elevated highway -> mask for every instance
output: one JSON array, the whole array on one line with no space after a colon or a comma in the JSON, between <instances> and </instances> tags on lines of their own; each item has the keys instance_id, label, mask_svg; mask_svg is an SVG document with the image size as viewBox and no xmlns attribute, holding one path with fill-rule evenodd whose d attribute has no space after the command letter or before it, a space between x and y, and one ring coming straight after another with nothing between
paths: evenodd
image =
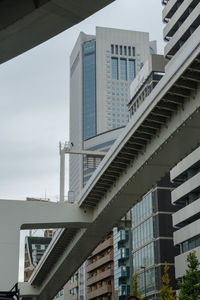
<instances>
[{"instance_id":1,"label":"elevated highway","mask_svg":"<svg viewBox=\"0 0 200 300\"><path fill-rule=\"evenodd\" d=\"M115 0L37 0L0 0L0 63L3 63L46 41L51 38L83 20Z\"/></svg>"},{"instance_id":2,"label":"elevated highway","mask_svg":"<svg viewBox=\"0 0 200 300\"><path fill-rule=\"evenodd\" d=\"M109 151L83 190L77 202L78 206L86 212L92 211L93 221L85 229L61 229L54 238L45 255L40 262L27 285L21 285L21 291L24 300L29 298L40 300L51 299L64 285L102 239L117 223L123 215L172 168L182 159L200 144L200 28L198 28L179 53L169 62L166 74L152 92L141 105L127 126L122 134ZM70 236L68 240L65 235ZM35 293L33 298L33 289Z\"/></svg>"}]
</instances>

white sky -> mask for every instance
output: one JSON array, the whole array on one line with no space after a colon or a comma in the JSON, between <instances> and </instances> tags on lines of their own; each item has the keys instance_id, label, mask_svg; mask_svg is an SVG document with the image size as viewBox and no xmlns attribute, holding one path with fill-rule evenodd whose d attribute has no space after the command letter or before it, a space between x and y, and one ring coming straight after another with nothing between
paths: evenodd
<instances>
[{"instance_id":1,"label":"white sky","mask_svg":"<svg viewBox=\"0 0 200 300\"><path fill-rule=\"evenodd\" d=\"M46 196L54 200L58 198L59 188L59 161L58 142L68 140L69 104L69 56L80 31L90 34L95 34L95 27L99 26L150 32L150 40L158 40L158 53L163 53L164 44L162 40L162 9L161 0L118 0L112 4L79 24L41 45L8 62L0 65L0 138L1 142L0 153L0 199L24 199L28 197L42 197Z\"/></svg>"}]
</instances>

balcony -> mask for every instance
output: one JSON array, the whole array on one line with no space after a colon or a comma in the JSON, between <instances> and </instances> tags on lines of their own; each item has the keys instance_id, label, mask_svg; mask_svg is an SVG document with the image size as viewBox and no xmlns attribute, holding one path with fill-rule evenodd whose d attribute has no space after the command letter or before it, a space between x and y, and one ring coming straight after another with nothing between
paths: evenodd
<instances>
[{"instance_id":1,"label":"balcony","mask_svg":"<svg viewBox=\"0 0 200 300\"><path fill-rule=\"evenodd\" d=\"M86 267L86 272L89 272L107 263L111 261L113 261L113 254L112 252L110 253L99 259L98 259L94 262L90 264Z\"/></svg>"},{"instance_id":2,"label":"balcony","mask_svg":"<svg viewBox=\"0 0 200 300\"><path fill-rule=\"evenodd\" d=\"M120 250L119 259L117 260L121 260L129 258L129 249L127 248L121 248Z\"/></svg>"},{"instance_id":3,"label":"balcony","mask_svg":"<svg viewBox=\"0 0 200 300\"><path fill-rule=\"evenodd\" d=\"M118 297L119 296L120 297L125 296L129 296L130 294L130 286L128 285L123 285L119 287Z\"/></svg>"},{"instance_id":4,"label":"balcony","mask_svg":"<svg viewBox=\"0 0 200 300\"><path fill-rule=\"evenodd\" d=\"M124 277L128 277L129 275L129 267L123 266L121 268L120 266L120 271L119 278Z\"/></svg>"},{"instance_id":5,"label":"balcony","mask_svg":"<svg viewBox=\"0 0 200 300\"><path fill-rule=\"evenodd\" d=\"M95 276L92 277L87 280L87 286L89 286L95 284L95 283L104 279L108 277L110 277L114 275L114 271L111 269L109 269L105 271L100 273Z\"/></svg>"},{"instance_id":6,"label":"balcony","mask_svg":"<svg viewBox=\"0 0 200 300\"><path fill-rule=\"evenodd\" d=\"M121 230L119 233L119 240L117 241L121 242L119 241L124 241L128 240L128 232L125 230Z\"/></svg>"},{"instance_id":7,"label":"balcony","mask_svg":"<svg viewBox=\"0 0 200 300\"><path fill-rule=\"evenodd\" d=\"M112 293L112 286L110 285L104 285L106 286L102 286L102 287L95 290L91 292L87 293L87 300L97 297L98 297L105 294L110 293Z\"/></svg>"}]
</instances>

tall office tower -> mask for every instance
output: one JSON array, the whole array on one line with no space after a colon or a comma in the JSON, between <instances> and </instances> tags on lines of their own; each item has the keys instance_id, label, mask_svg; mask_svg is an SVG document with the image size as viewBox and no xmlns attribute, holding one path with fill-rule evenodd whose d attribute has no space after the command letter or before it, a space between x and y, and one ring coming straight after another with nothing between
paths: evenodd
<instances>
[{"instance_id":1,"label":"tall office tower","mask_svg":"<svg viewBox=\"0 0 200 300\"><path fill-rule=\"evenodd\" d=\"M172 193L172 204L177 206L179 209L173 216L173 224L176 229L174 236L174 244L180 246L180 254L175 259L175 273L177 279L181 279L185 274L185 272L187 265L187 256L190 250L195 250L198 258L200 260L200 191L200 147L199 147L179 163L171 171L171 180L177 184L177 188L174 189Z\"/></svg>"},{"instance_id":2,"label":"tall office tower","mask_svg":"<svg viewBox=\"0 0 200 300\"><path fill-rule=\"evenodd\" d=\"M163 20L166 24L166 25L163 31L164 40L167 41L164 52L166 58L170 60L175 54L180 55L183 48L186 44L190 42L190 37L195 34L199 35L199 31L200 23L200 4L199 0L191 0L187 1L181 0L162 0L162 2L165 6L163 10Z\"/></svg>"},{"instance_id":3,"label":"tall office tower","mask_svg":"<svg viewBox=\"0 0 200 300\"><path fill-rule=\"evenodd\" d=\"M70 142L72 142L75 150L85 149L100 150L108 151L112 144L119 134L116 129L125 126L128 121L128 112L127 105L129 97L128 87L135 76L147 59L150 53L156 53L156 42L150 42L148 33L96 27L96 35L87 35L82 32L79 36L71 55L70 62ZM70 166L69 187L74 193L76 199L81 190L99 163L99 158L93 159L91 165L89 159L85 157L70 155ZM113 129L113 134L108 135L103 137L101 135ZM97 141L91 140L96 137Z\"/></svg>"}]
</instances>

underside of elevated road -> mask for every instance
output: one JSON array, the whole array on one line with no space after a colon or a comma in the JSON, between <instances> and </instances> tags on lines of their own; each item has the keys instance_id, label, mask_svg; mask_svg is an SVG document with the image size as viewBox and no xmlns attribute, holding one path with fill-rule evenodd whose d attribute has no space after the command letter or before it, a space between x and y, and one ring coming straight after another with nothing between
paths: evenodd
<instances>
[{"instance_id":1,"label":"underside of elevated road","mask_svg":"<svg viewBox=\"0 0 200 300\"><path fill-rule=\"evenodd\" d=\"M180 56L175 56L170 62L167 73L140 107L127 126L122 134L107 154L85 187L77 202L81 208L93 210L93 222L85 229L73 231L69 229L60 231L57 236L57 240L37 267L30 280L29 284L38 290L37 300L51 299L63 286L103 238L116 224L133 205L139 201L143 195L147 192L174 166L189 153L200 145L200 31L200 27L187 42Z\"/></svg>"},{"instance_id":2,"label":"underside of elevated road","mask_svg":"<svg viewBox=\"0 0 200 300\"><path fill-rule=\"evenodd\" d=\"M38 0L0 0L0 64L42 43L78 23L109 4L115 0Z\"/></svg>"}]
</instances>

